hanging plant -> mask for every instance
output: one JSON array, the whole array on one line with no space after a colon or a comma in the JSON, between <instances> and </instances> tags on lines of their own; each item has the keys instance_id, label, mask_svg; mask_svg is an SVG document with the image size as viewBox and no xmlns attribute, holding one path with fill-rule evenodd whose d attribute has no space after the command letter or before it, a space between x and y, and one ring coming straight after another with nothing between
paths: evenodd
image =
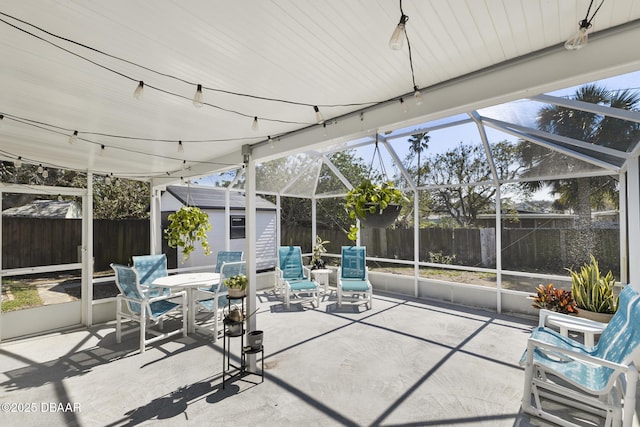
<instances>
[{"instance_id":1,"label":"hanging plant","mask_svg":"<svg viewBox=\"0 0 640 427\"><path fill-rule=\"evenodd\" d=\"M198 207L190 206L184 206L177 211L169 215L168 218L171 222L169 226L164 231L169 246L173 248L180 248L182 251L182 262L184 263L195 249L195 245L199 242L207 256L212 253L208 243L207 232L211 230L211 226L208 215Z\"/></svg>"},{"instance_id":2,"label":"hanging plant","mask_svg":"<svg viewBox=\"0 0 640 427\"><path fill-rule=\"evenodd\" d=\"M377 178L386 177L386 172L378 144L378 134L376 134L375 147L371 161L369 173L369 179L365 179L357 186L348 192L345 197L345 208L350 218L354 220L358 219L366 225L370 227L378 227L383 228L393 223L399 214L403 203L409 201L402 191L396 188L390 180L384 180L380 179L381 183L375 183L371 181L374 160L377 154L382 175ZM350 226L347 236L349 240L356 241L359 228L354 224Z\"/></svg>"},{"instance_id":3,"label":"hanging plant","mask_svg":"<svg viewBox=\"0 0 640 427\"><path fill-rule=\"evenodd\" d=\"M368 225L374 227L385 227L394 222L400 211L402 202L408 202L408 198L398 189L390 181L379 184L373 183L370 179L366 179L347 193L345 200L345 207L350 218L354 220L359 219L367 224L368 218L374 220L368 223ZM357 237L358 228L355 224L351 226L347 237L351 240L355 241Z\"/></svg>"}]
</instances>

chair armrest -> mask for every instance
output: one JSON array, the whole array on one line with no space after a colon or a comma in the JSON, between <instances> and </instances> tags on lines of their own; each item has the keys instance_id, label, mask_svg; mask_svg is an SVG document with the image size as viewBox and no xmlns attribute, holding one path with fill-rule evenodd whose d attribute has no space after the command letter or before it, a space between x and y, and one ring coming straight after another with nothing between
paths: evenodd
<instances>
[{"instance_id":1,"label":"chair armrest","mask_svg":"<svg viewBox=\"0 0 640 427\"><path fill-rule=\"evenodd\" d=\"M614 362L585 353L581 351L544 342L540 340L530 337L528 340L527 347L528 357L532 357L533 353L536 349L541 350L543 354L547 352L550 352L564 356L568 358L585 362L595 365L608 367L616 371L629 372L636 369L633 361L628 365L626 365Z\"/></svg>"},{"instance_id":2,"label":"chair armrest","mask_svg":"<svg viewBox=\"0 0 640 427\"><path fill-rule=\"evenodd\" d=\"M539 316L539 327L546 327L547 324L551 319L557 323L561 323L570 330L577 330L581 331L585 329L603 330L608 324L584 318L566 314L543 309L541 309Z\"/></svg>"},{"instance_id":3,"label":"chair armrest","mask_svg":"<svg viewBox=\"0 0 640 427\"><path fill-rule=\"evenodd\" d=\"M312 280L311 275L311 270L310 268L303 265L303 274L306 278L308 280Z\"/></svg>"}]
</instances>

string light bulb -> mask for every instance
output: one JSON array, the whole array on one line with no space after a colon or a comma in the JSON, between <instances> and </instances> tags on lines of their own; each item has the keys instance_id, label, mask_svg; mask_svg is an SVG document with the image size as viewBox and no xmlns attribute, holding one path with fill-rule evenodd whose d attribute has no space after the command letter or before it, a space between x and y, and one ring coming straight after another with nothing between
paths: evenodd
<instances>
[{"instance_id":1,"label":"string light bulb","mask_svg":"<svg viewBox=\"0 0 640 427\"><path fill-rule=\"evenodd\" d=\"M45 179L48 178L48 171L47 169L43 169L42 173L42 177Z\"/></svg>"},{"instance_id":2,"label":"string light bulb","mask_svg":"<svg viewBox=\"0 0 640 427\"><path fill-rule=\"evenodd\" d=\"M19 156L14 162L14 167L17 169L21 168L23 163L22 160L21 156Z\"/></svg>"},{"instance_id":3,"label":"string light bulb","mask_svg":"<svg viewBox=\"0 0 640 427\"><path fill-rule=\"evenodd\" d=\"M584 19L578 22L578 29L576 33L564 43L565 49L570 50L576 50L580 49L586 45L588 40L588 31L592 26L592 21L604 2L604 0L602 0L590 18L589 17L590 10L593 5L594 0L591 0Z\"/></svg>"},{"instance_id":4,"label":"string light bulb","mask_svg":"<svg viewBox=\"0 0 640 427\"><path fill-rule=\"evenodd\" d=\"M133 94L133 97L136 99L143 99L144 83L141 79L141 81L139 81L138 85L135 90Z\"/></svg>"},{"instance_id":5,"label":"string light bulb","mask_svg":"<svg viewBox=\"0 0 640 427\"><path fill-rule=\"evenodd\" d=\"M579 28L577 32L570 38L566 41L564 45L565 49L570 50L576 50L580 49L586 45L588 40L588 35L587 31L593 26L589 22L585 20L581 20L579 23Z\"/></svg>"},{"instance_id":6,"label":"string light bulb","mask_svg":"<svg viewBox=\"0 0 640 427\"><path fill-rule=\"evenodd\" d=\"M105 148L105 145L101 145L101 148L99 154L100 156L104 156L106 146Z\"/></svg>"},{"instance_id":7,"label":"string light bulb","mask_svg":"<svg viewBox=\"0 0 640 427\"><path fill-rule=\"evenodd\" d=\"M274 142L272 138L270 137L272 136L268 136L269 146L270 149L274 149Z\"/></svg>"},{"instance_id":8,"label":"string light bulb","mask_svg":"<svg viewBox=\"0 0 640 427\"><path fill-rule=\"evenodd\" d=\"M404 98L400 98L399 101L402 108L403 112L407 113L408 111L408 106L403 99Z\"/></svg>"},{"instance_id":9,"label":"string light bulb","mask_svg":"<svg viewBox=\"0 0 640 427\"><path fill-rule=\"evenodd\" d=\"M402 13L399 22L393 32L391 37L389 41L389 45L390 49L395 50L402 50L405 33L405 25L409 18L408 16Z\"/></svg>"},{"instance_id":10,"label":"string light bulb","mask_svg":"<svg viewBox=\"0 0 640 427\"><path fill-rule=\"evenodd\" d=\"M184 153L184 148L183 144L181 140L179 140L178 145L177 151L180 153Z\"/></svg>"},{"instance_id":11,"label":"string light bulb","mask_svg":"<svg viewBox=\"0 0 640 427\"><path fill-rule=\"evenodd\" d=\"M38 168L37 169L37 173L42 174L44 171L44 169L42 165L43 164L39 164Z\"/></svg>"},{"instance_id":12,"label":"string light bulb","mask_svg":"<svg viewBox=\"0 0 640 427\"><path fill-rule=\"evenodd\" d=\"M258 118L256 115L253 120L251 129L255 132L259 130L258 119Z\"/></svg>"},{"instance_id":13,"label":"string light bulb","mask_svg":"<svg viewBox=\"0 0 640 427\"><path fill-rule=\"evenodd\" d=\"M76 130L74 130L73 134L70 136L68 142L72 145L76 143L77 141L78 135L78 131Z\"/></svg>"},{"instance_id":14,"label":"string light bulb","mask_svg":"<svg viewBox=\"0 0 640 427\"><path fill-rule=\"evenodd\" d=\"M0 114L0 126L1 128L4 121L4 115L2 114Z\"/></svg>"},{"instance_id":15,"label":"string light bulb","mask_svg":"<svg viewBox=\"0 0 640 427\"><path fill-rule=\"evenodd\" d=\"M112 172L110 177L110 175L107 175L105 178L105 184L107 185L111 185L112 181L111 177L113 174Z\"/></svg>"},{"instance_id":16,"label":"string light bulb","mask_svg":"<svg viewBox=\"0 0 640 427\"><path fill-rule=\"evenodd\" d=\"M193 99L193 104L196 108L200 108L204 105L203 100L203 96L202 85L198 83L196 92Z\"/></svg>"},{"instance_id":17,"label":"string light bulb","mask_svg":"<svg viewBox=\"0 0 640 427\"><path fill-rule=\"evenodd\" d=\"M322 114L319 110L318 106L314 106L313 108L315 113L316 119L317 124L321 124L324 123L324 118Z\"/></svg>"},{"instance_id":18,"label":"string light bulb","mask_svg":"<svg viewBox=\"0 0 640 427\"><path fill-rule=\"evenodd\" d=\"M414 97L416 106L418 106L422 104L423 102L423 98L422 94L416 85L415 87L414 85Z\"/></svg>"}]
</instances>

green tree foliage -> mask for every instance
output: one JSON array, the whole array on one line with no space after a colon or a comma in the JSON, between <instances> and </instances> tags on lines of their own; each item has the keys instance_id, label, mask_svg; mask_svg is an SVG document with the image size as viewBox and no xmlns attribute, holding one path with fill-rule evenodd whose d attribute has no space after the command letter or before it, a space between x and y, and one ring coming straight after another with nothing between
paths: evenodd
<instances>
[{"instance_id":1,"label":"green tree foliage","mask_svg":"<svg viewBox=\"0 0 640 427\"><path fill-rule=\"evenodd\" d=\"M479 213L494 212L496 187L492 185L493 175L485 152L482 146L467 144L461 142L458 146L445 152L428 157L425 167L429 184L440 186L431 192L431 209L435 212L448 213L458 226L468 226L474 224ZM507 141L490 144L494 166L499 179L506 180L515 178L518 173L518 164L519 150ZM486 181L488 185L467 185L471 183L481 183Z\"/></svg>"},{"instance_id":2,"label":"green tree foliage","mask_svg":"<svg viewBox=\"0 0 640 427\"><path fill-rule=\"evenodd\" d=\"M110 183L105 182L105 177L95 177L93 189L94 193L93 203L94 219L109 219L113 220L124 219L149 218L150 184L147 182L125 179L118 179L114 180Z\"/></svg>"},{"instance_id":3,"label":"green tree foliage","mask_svg":"<svg viewBox=\"0 0 640 427\"><path fill-rule=\"evenodd\" d=\"M417 157L417 167L415 171L415 181L418 187L421 185L422 167L421 157L423 152L427 150L430 139L428 132L413 134L408 140L409 144L409 153L406 159L407 167L413 159L413 158Z\"/></svg>"},{"instance_id":4,"label":"green tree foliage","mask_svg":"<svg viewBox=\"0 0 640 427\"><path fill-rule=\"evenodd\" d=\"M106 183L106 177L99 175L94 175L93 198L94 219L120 219L149 218L150 185L146 182L124 179L111 179L111 183ZM87 177L85 173L55 168L45 168L47 173L38 172L38 165L24 164L16 169L14 162L2 161L0 165L0 180L6 183L62 187L85 188L87 184ZM42 195L26 194L18 195L3 195L3 208L22 205L43 197ZM74 199L81 204L80 198L65 196L61 197L66 200ZM51 198L58 196L47 196Z\"/></svg>"}]
</instances>

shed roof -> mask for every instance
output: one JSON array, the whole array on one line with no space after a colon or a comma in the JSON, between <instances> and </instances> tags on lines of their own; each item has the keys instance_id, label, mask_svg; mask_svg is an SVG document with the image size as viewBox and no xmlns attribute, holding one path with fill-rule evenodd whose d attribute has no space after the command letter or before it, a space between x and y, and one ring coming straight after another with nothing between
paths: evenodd
<instances>
[{"instance_id":1,"label":"shed roof","mask_svg":"<svg viewBox=\"0 0 640 427\"><path fill-rule=\"evenodd\" d=\"M196 206L202 209L225 209L226 199L226 190L222 188L218 188L202 186L169 186L166 191L172 195L182 203L188 205ZM243 192L231 191L229 201L231 209L239 209L244 210L246 203L246 198ZM256 209L264 211L267 210L272 211L276 211L276 206L272 203L260 197L256 197Z\"/></svg>"},{"instance_id":2,"label":"shed roof","mask_svg":"<svg viewBox=\"0 0 640 427\"><path fill-rule=\"evenodd\" d=\"M36 200L31 203L20 206L9 208L2 211L2 216L21 217L35 217L58 218L65 218L69 219L74 218L81 218L81 209L75 201L40 200Z\"/></svg>"}]
</instances>

